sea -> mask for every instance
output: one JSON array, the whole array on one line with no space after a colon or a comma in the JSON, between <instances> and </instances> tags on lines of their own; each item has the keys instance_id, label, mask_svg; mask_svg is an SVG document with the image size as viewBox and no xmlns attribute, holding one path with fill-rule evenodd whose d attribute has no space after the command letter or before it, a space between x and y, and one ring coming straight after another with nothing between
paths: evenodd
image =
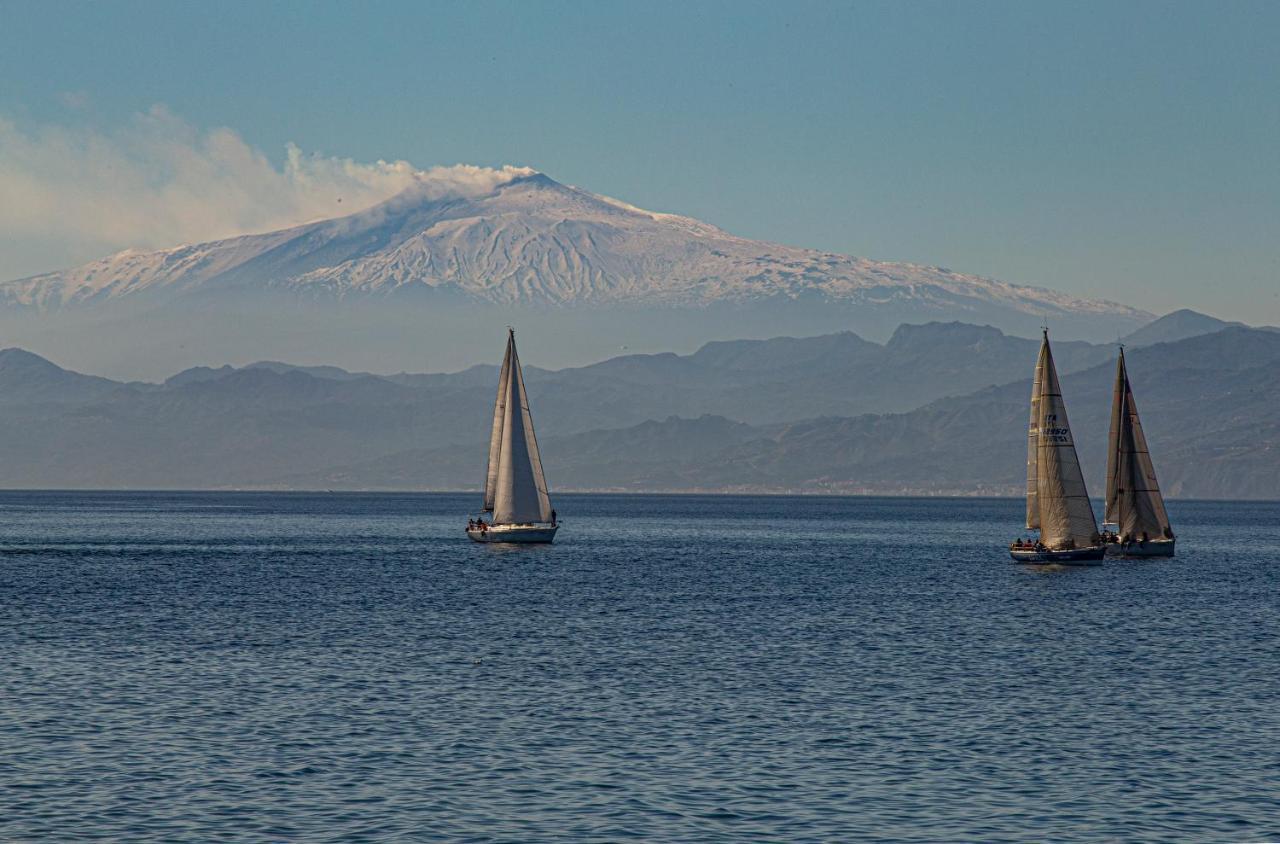
<instances>
[{"instance_id":1,"label":"sea","mask_svg":"<svg viewBox=\"0 0 1280 844\"><path fill-rule=\"evenodd\" d=\"M560 495L555 502L564 525L554 546L512 547L473 544L463 535L476 495L394 494L0 492L0 841L336 841L1239 842L1280 840L1280 503L1170 501L1179 540L1177 558L1042 570L1011 563L1005 545L1020 532L1023 503L1013 499Z\"/></svg>"}]
</instances>

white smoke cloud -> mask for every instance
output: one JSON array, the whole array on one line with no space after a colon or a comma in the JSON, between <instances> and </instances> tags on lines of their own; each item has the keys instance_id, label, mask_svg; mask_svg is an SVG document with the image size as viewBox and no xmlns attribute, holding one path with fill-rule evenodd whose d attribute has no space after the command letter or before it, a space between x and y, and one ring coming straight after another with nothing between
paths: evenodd
<instances>
[{"instance_id":1,"label":"white smoke cloud","mask_svg":"<svg viewBox=\"0 0 1280 844\"><path fill-rule=\"evenodd\" d=\"M429 196L478 195L531 170L511 167L496 169L463 165L422 170L405 161L361 163L349 159L306 154L291 143L283 165L278 167L229 128L201 131L159 105L113 132L50 125L22 127L0 116L0 266L31 265L34 256L15 254L24 238L36 239L50 255L45 269L57 268L66 255L82 259L125 248L159 248L281 228L315 219L339 216L362 210L415 185Z\"/></svg>"}]
</instances>

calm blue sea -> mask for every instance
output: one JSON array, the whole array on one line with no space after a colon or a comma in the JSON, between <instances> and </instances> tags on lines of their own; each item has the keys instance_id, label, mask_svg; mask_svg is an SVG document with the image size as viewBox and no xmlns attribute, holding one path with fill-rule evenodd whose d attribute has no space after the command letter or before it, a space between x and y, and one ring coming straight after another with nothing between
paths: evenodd
<instances>
[{"instance_id":1,"label":"calm blue sea","mask_svg":"<svg viewBox=\"0 0 1280 844\"><path fill-rule=\"evenodd\" d=\"M0 841L560 841L1251 841L1280 839L1280 504L1172 502L1179 557L1046 572L1008 562L1004 546L1022 524L1020 500L558 495L564 527L555 546L514 549L470 544L462 532L475 495L0 493Z\"/></svg>"}]
</instances>

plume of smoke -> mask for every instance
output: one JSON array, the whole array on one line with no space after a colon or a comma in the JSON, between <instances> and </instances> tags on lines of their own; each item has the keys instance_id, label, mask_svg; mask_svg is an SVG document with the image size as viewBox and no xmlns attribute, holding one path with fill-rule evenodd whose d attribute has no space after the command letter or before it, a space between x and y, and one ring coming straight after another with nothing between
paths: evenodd
<instances>
[{"instance_id":1,"label":"plume of smoke","mask_svg":"<svg viewBox=\"0 0 1280 844\"><path fill-rule=\"evenodd\" d=\"M35 239L49 254L46 270L71 257L77 260L125 248L151 249L281 228L319 218L340 216L365 209L413 186L431 198L481 194L532 170L512 167L497 169L462 165L421 170L405 161L361 163L351 159L308 154L290 143L283 166L277 166L228 127L201 131L159 105L112 132L50 125L22 127L0 116L0 264L31 264L32 255L4 255L24 239Z\"/></svg>"}]
</instances>

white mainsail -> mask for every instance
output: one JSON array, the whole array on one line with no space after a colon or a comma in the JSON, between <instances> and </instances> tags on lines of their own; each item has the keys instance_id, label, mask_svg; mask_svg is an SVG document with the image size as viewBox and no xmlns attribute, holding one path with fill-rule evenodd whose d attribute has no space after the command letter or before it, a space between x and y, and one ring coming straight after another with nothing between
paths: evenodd
<instances>
[{"instance_id":1,"label":"white mainsail","mask_svg":"<svg viewBox=\"0 0 1280 844\"><path fill-rule=\"evenodd\" d=\"M1042 377L1044 357L1043 350L1037 361L1034 375L1031 395L1028 440L1026 498L1026 529L1040 529L1040 516L1038 494L1038 465L1039 399Z\"/></svg>"},{"instance_id":2,"label":"white mainsail","mask_svg":"<svg viewBox=\"0 0 1280 844\"><path fill-rule=\"evenodd\" d=\"M514 332L510 332L506 350L501 367L492 425L491 436L484 491L483 512L492 512L494 507L501 447L505 420L506 397L509 391L509 376L514 350Z\"/></svg>"},{"instance_id":3,"label":"white mainsail","mask_svg":"<svg viewBox=\"0 0 1280 844\"><path fill-rule=\"evenodd\" d=\"M484 498L485 510L492 510L494 524L525 524L550 522L551 506L514 339L514 331L510 331L496 399Z\"/></svg>"},{"instance_id":4,"label":"white mainsail","mask_svg":"<svg viewBox=\"0 0 1280 844\"><path fill-rule=\"evenodd\" d=\"M1035 471L1036 483L1034 497L1041 542L1052 550L1098 546L1100 539L1078 459L1046 330L1037 363L1038 391L1031 405L1037 414ZM1029 510L1033 499L1029 490L1028 497Z\"/></svg>"},{"instance_id":5,"label":"white mainsail","mask_svg":"<svg viewBox=\"0 0 1280 844\"><path fill-rule=\"evenodd\" d=\"M1121 536L1127 539L1152 538L1174 538L1150 456L1128 377L1123 350L1121 348L1117 368L1109 440L1105 521L1117 525Z\"/></svg>"}]
</instances>

